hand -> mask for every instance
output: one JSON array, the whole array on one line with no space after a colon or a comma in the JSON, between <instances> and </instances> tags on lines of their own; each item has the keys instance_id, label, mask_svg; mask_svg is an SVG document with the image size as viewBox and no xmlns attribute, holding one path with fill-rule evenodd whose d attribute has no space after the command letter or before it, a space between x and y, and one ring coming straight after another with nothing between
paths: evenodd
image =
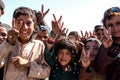
<instances>
[{"instance_id":1,"label":"hand","mask_svg":"<svg viewBox=\"0 0 120 80\"><path fill-rule=\"evenodd\" d=\"M17 67L29 67L30 65L28 60L23 58L19 56L16 56L11 58L11 62Z\"/></svg>"},{"instance_id":2,"label":"hand","mask_svg":"<svg viewBox=\"0 0 120 80\"><path fill-rule=\"evenodd\" d=\"M105 48L109 48L112 44L113 42L111 34L111 28L109 26L108 31L104 26L103 30L104 28L104 36L102 40L102 43Z\"/></svg>"},{"instance_id":3,"label":"hand","mask_svg":"<svg viewBox=\"0 0 120 80\"><path fill-rule=\"evenodd\" d=\"M80 60L84 69L87 69L89 66L91 62L90 57L90 51L89 49L87 53L84 48L83 46L81 57Z\"/></svg>"},{"instance_id":4,"label":"hand","mask_svg":"<svg viewBox=\"0 0 120 80\"><path fill-rule=\"evenodd\" d=\"M62 30L64 23L65 22L61 22L62 18L62 17L61 15L58 21L53 13L53 18L55 19L51 22L52 26L52 29L53 33L57 35L58 34L62 32L63 31L65 31L65 28Z\"/></svg>"},{"instance_id":5,"label":"hand","mask_svg":"<svg viewBox=\"0 0 120 80\"><path fill-rule=\"evenodd\" d=\"M89 36L87 31L86 31L84 36L82 31L80 31L81 33L81 41L85 42L86 40Z\"/></svg>"},{"instance_id":6,"label":"hand","mask_svg":"<svg viewBox=\"0 0 120 80\"><path fill-rule=\"evenodd\" d=\"M90 38L97 38L96 34L95 36L95 31L93 29L93 34L91 31L89 32L90 36Z\"/></svg>"},{"instance_id":7,"label":"hand","mask_svg":"<svg viewBox=\"0 0 120 80\"><path fill-rule=\"evenodd\" d=\"M12 45L14 45L16 41L17 40L19 35L19 31L22 25L22 21L18 21L13 18L12 23L12 27L13 29L9 31L8 32L8 39L7 37L8 43L10 43Z\"/></svg>"},{"instance_id":8,"label":"hand","mask_svg":"<svg viewBox=\"0 0 120 80\"><path fill-rule=\"evenodd\" d=\"M41 23L45 16L49 11L51 9L46 9L48 10L44 12L44 5L42 3L42 7L40 12L39 10L37 14L36 18L37 16L37 21L38 25Z\"/></svg>"}]
</instances>

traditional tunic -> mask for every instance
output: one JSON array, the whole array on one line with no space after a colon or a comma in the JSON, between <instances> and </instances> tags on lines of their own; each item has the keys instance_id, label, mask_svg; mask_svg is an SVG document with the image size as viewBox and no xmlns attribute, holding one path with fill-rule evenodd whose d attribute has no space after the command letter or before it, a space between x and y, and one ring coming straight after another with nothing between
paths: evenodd
<instances>
[{"instance_id":1,"label":"traditional tunic","mask_svg":"<svg viewBox=\"0 0 120 80\"><path fill-rule=\"evenodd\" d=\"M0 56L0 61L3 61L3 59L5 63L4 76L4 80L34 80L43 79L49 76L50 72L50 68L48 64L45 62L44 57L44 45L41 41L37 40L33 40L34 39L30 40L28 43L24 44L20 43L22 42L17 41L15 45L16 46L12 46L10 45L6 42L3 43L2 46L0 46L1 51ZM12 64L10 59L13 57L16 57L14 56L19 56L26 59L30 61L30 66L29 68L21 67L16 67L13 63Z\"/></svg>"}]
</instances>

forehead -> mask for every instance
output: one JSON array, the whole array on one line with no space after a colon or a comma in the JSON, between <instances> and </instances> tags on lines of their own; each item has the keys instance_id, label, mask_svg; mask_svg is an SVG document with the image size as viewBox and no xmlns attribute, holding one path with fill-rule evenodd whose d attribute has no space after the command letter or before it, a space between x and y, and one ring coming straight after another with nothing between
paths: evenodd
<instances>
[{"instance_id":1,"label":"forehead","mask_svg":"<svg viewBox=\"0 0 120 80\"><path fill-rule=\"evenodd\" d=\"M25 15L20 15L19 18L18 16L16 20L18 21L22 21L20 20L24 21L28 20L33 21L33 18L31 16Z\"/></svg>"},{"instance_id":2,"label":"forehead","mask_svg":"<svg viewBox=\"0 0 120 80\"><path fill-rule=\"evenodd\" d=\"M86 46L97 46L99 44L95 41L88 41L86 44Z\"/></svg>"},{"instance_id":3,"label":"forehead","mask_svg":"<svg viewBox=\"0 0 120 80\"><path fill-rule=\"evenodd\" d=\"M111 19L106 19L106 24L109 23L113 23L117 21L120 21L120 15L116 15L110 18Z\"/></svg>"},{"instance_id":4,"label":"forehead","mask_svg":"<svg viewBox=\"0 0 120 80\"><path fill-rule=\"evenodd\" d=\"M7 32L7 29L5 27L1 26L0 25L0 30L6 30Z\"/></svg>"}]
</instances>

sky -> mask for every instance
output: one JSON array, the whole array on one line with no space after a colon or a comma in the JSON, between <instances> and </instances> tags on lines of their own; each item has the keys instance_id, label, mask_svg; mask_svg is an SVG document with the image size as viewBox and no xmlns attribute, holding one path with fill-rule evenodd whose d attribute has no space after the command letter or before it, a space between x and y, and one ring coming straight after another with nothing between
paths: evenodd
<instances>
[{"instance_id":1,"label":"sky","mask_svg":"<svg viewBox=\"0 0 120 80\"><path fill-rule=\"evenodd\" d=\"M103 24L101 23L101 19L102 21L104 11L109 8L115 6L120 6L120 0L3 0L3 1L5 4L5 13L0 19L1 22L6 23L10 25L11 25L12 17L13 13L15 9L21 6L25 6L38 11L41 11L41 6L43 3L44 7L44 11L45 11L49 8L50 10L48 14L46 15L44 19L45 19L49 27L51 28L51 21L54 20L53 15L52 16L53 12L58 20L61 15L62 15L62 20L64 23L64 27L68 28L70 33L70 31L76 31L80 32L81 30L84 31L91 31L93 30L95 25Z\"/></svg>"}]
</instances>

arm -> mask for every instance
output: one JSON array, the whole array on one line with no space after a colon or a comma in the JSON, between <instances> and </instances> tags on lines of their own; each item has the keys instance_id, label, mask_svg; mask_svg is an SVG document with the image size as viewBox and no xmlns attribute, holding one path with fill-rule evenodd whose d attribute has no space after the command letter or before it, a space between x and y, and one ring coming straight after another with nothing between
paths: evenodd
<instances>
[{"instance_id":1,"label":"arm","mask_svg":"<svg viewBox=\"0 0 120 80\"><path fill-rule=\"evenodd\" d=\"M109 49L104 48L106 47L101 46L100 50L97 56L96 55L95 64L95 68L99 73L103 73L106 72L107 68L105 68L115 60L117 59L115 58L113 58L109 56L108 55L107 53Z\"/></svg>"},{"instance_id":2,"label":"arm","mask_svg":"<svg viewBox=\"0 0 120 80\"><path fill-rule=\"evenodd\" d=\"M2 67L4 62L5 62L6 58L7 56L8 58L8 54L10 53L10 50L11 52L14 46L10 45L6 40L1 44L0 45L0 67Z\"/></svg>"}]
</instances>

